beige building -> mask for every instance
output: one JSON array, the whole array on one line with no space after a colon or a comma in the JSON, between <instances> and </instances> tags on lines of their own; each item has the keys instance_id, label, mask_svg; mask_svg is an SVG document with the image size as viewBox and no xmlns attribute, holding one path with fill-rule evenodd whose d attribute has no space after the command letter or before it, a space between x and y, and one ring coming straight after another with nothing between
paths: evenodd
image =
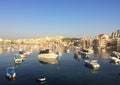
<instances>
[{"instance_id":1,"label":"beige building","mask_svg":"<svg viewBox=\"0 0 120 85\"><path fill-rule=\"evenodd\" d=\"M107 34L101 34L98 36L99 40L99 46L104 48L105 47L106 47L107 42L109 39L109 35Z\"/></svg>"},{"instance_id":2,"label":"beige building","mask_svg":"<svg viewBox=\"0 0 120 85\"><path fill-rule=\"evenodd\" d=\"M2 43L3 39L0 38L0 45Z\"/></svg>"},{"instance_id":3,"label":"beige building","mask_svg":"<svg viewBox=\"0 0 120 85\"><path fill-rule=\"evenodd\" d=\"M118 30L114 32L113 31L111 35L112 39L115 39L120 38L120 30Z\"/></svg>"},{"instance_id":4,"label":"beige building","mask_svg":"<svg viewBox=\"0 0 120 85\"><path fill-rule=\"evenodd\" d=\"M117 41L117 47L119 51L120 49L120 38L118 38Z\"/></svg>"}]
</instances>

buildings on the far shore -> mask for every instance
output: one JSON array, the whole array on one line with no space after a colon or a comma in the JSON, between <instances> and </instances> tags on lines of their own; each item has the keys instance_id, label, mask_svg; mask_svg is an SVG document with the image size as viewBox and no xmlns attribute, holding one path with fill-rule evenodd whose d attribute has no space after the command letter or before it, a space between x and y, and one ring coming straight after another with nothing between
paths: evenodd
<instances>
[{"instance_id":1,"label":"buildings on the far shore","mask_svg":"<svg viewBox=\"0 0 120 85\"><path fill-rule=\"evenodd\" d=\"M120 38L120 30L116 30L118 31L112 32L111 37L112 39L116 39Z\"/></svg>"},{"instance_id":2,"label":"buildings on the far shore","mask_svg":"<svg viewBox=\"0 0 120 85\"><path fill-rule=\"evenodd\" d=\"M119 50L120 48L120 30L116 30L118 31L112 32L111 37L114 41L115 43L116 41L116 46L117 46Z\"/></svg>"},{"instance_id":3,"label":"buildings on the far shore","mask_svg":"<svg viewBox=\"0 0 120 85\"><path fill-rule=\"evenodd\" d=\"M120 30L116 30L118 31L113 32L109 35L110 34L100 34L93 39L90 38L89 40L86 35L84 35L81 41L82 41L81 45L83 46L83 49L89 48L91 45L95 51L100 52L105 52L107 48L108 49L115 50L120 50ZM91 42L93 43L90 43Z\"/></svg>"},{"instance_id":4,"label":"buildings on the far shore","mask_svg":"<svg viewBox=\"0 0 120 85\"><path fill-rule=\"evenodd\" d=\"M84 36L81 38L79 38L80 40L77 39L77 43L73 43L75 44L79 44L77 45L79 46L83 49L90 48L88 47L93 47L95 51L99 50L104 52L106 48L107 49L120 50L120 30L116 30L118 31L113 32L109 35L110 34L100 34L94 38L88 38L85 33ZM58 44L60 43L66 45L72 45L74 40L76 39L71 40L73 39L71 38L69 38L65 40L66 39L62 36L56 36L54 37L47 37L43 38L29 39L24 39L10 40L6 40L0 39L0 44L28 44L32 45L37 44L39 45L44 44L42 45L49 44L54 44L54 43Z\"/></svg>"}]
</instances>

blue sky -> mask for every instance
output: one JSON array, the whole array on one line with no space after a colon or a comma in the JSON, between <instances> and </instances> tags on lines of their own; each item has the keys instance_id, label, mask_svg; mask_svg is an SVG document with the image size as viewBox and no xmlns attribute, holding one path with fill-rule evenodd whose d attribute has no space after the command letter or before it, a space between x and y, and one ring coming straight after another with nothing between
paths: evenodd
<instances>
[{"instance_id":1,"label":"blue sky","mask_svg":"<svg viewBox=\"0 0 120 85\"><path fill-rule=\"evenodd\" d=\"M104 33L110 34L113 31L120 29L120 0L0 0L0 38L7 39L29 38L36 38L48 36L56 36L60 35L66 37L82 37L85 32L89 37L93 37L99 34Z\"/></svg>"}]
</instances>

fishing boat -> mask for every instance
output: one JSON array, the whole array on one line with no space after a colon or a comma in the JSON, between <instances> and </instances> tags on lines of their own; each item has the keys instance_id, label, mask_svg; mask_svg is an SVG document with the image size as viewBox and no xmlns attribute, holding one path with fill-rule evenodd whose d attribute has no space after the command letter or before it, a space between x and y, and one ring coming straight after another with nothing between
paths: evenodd
<instances>
[{"instance_id":1,"label":"fishing boat","mask_svg":"<svg viewBox=\"0 0 120 85\"><path fill-rule=\"evenodd\" d=\"M10 79L15 78L16 78L16 74L15 69L14 67L9 67L7 68L6 69L6 77Z\"/></svg>"},{"instance_id":2,"label":"fishing boat","mask_svg":"<svg viewBox=\"0 0 120 85\"><path fill-rule=\"evenodd\" d=\"M22 58L20 54L15 54L14 59L15 63L21 63L23 59Z\"/></svg>"}]
</instances>

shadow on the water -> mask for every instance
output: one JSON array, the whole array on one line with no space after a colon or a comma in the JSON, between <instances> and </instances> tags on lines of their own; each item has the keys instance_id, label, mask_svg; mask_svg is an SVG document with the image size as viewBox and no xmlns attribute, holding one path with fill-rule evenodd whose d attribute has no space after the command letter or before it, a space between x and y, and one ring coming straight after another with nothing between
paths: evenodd
<instances>
[{"instance_id":1,"label":"shadow on the water","mask_svg":"<svg viewBox=\"0 0 120 85\"><path fill-rule=\"evenodd\" d=\"M40 60L38 61L42 64L50 64L48 62L40 61Z\"/></svg>"},{"instance_id":2,"label":"shadow on the water","mask_svg":"<svg viewBox=\"0 0 120 85\"><path fill-rule=\"evenodd\" d=\"M100 69L91 69L91 71L93 74L97 74L99 70Z\"/></svg>"},{"instance_id":3,"label":"shadow on the water","mask_svg":"<svg viewBox=\"0 0 120 85\"><path fill-rule=\"evenodd\" d=\"M74 59L79 62L81 58L81 56L79 54L75 53L74 55Z\"/></svg>"},{"instance_id":4,"label":"shadow on the water","mask_svg":"<svg viewBox=\"0 0 120 85\"><path fill-rule=\"evenodd\" d=\"M42 64L58 64L58 62L59 64L58 59L55 59L43 58L38 58L39 62Z\"/></svg>"},{"instance_id":5,"label":"shadow on the water","mask_svg":"<svg viewBox=\"0 0 120 85\"><path fill-rule=\"evenodd\" d=\"M17 67L21 65L21 63L15 63L15 67Z\"/></svg>"},{"instance_id":6,"label":"shadow on the water","mask_svg":"<svg viewBox=\"0 0 120 85\"><path fill-rule=\"evenodd\" d=\"M12 78L10 78L6 76L5 76L7 80L12 81L16 80L16 77Z\"/></svg>"},{"instance_id":7,"label":"shadow on the water","mask_svg":"<svg viewBox=\"0 0 120 85\"><path fill-rule=\"evenodd\" d=\"M109 63L116 65L120 65L120 63L116 63L112 61L109 61Z\"/></svg>"},{"instance_id":8,"label":"shadow on the water","mask_svg":"<svg viewBox=\"0 0 120 85\"><path fill-rule=\"evenodd\" d=\"M120 76L120 73L117 74Z\"/></svg>"},{"instance_id":9,"label":"shadow on the water","mask_svg":"<svg viewBox=\"0 0 120 85\"><path fill-rule=\"evenodd\" d=\"M46 81L39 82L41 81L36 80L38 84L43 85L45 85Z\"/></svg>"}]
</instances>

